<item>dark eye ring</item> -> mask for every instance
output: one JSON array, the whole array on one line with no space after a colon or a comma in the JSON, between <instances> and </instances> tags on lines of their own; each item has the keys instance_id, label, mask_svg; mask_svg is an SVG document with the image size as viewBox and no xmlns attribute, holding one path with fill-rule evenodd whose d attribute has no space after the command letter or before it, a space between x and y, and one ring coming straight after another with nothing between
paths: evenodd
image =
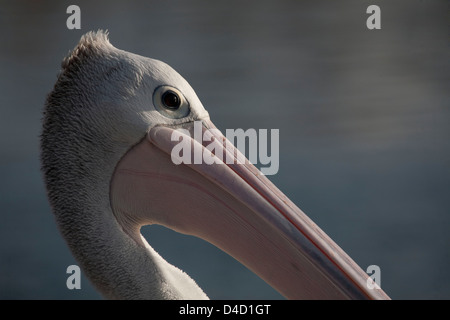
<instances>
[{"instance_id":1,"label":"dark eye ring","mask_svg":"<svg viewBox=\"0 0 450 320\"><path fill-rule=\"evenodd\" d=\"M178 110L181 104L181 100L179 96L173 91L172 90L168 90L164 92L161 97L162 103L164 107L171 110Z\"/></svg>"}]
</instances>

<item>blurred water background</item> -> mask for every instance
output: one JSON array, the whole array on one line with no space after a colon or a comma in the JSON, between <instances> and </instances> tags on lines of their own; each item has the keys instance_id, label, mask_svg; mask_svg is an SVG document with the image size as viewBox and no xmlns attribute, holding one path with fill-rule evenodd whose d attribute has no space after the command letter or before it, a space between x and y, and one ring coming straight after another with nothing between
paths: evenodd
<instances>
[{"instance_id":1,"label":"blurred water background","mask_svg":"<svg viewBox=\"0 0 450 320\"><path fill-rule=\"evenodd\" d=\"M66 266L76 263L59 234L49 207L40 171L39 142L43 104L56 79L61 60L77 43L81 35L90 30L109 29L111 43L118 48L166 61L189 81L219 128L280 129L280 170L271 180L344 249L364 269L373 264L381 267L381 286L394 299L450 299L450 283L447 271L450 267L450 188L449 1L420 1L219 1L2 1L0 8L0 299L101 299L86 278L82 278L82 290L66 289ZM145 237L167 260L190 274L212 299L277 299L282 297L244 267L214 247L198 239L177 234L161 227L144 227ZM366 28L366 9L372 3L381 7L381 30L371 31ZM66 9L72 3L81 7L81 30L68 30Z\"/></svg>"}]
</instances>

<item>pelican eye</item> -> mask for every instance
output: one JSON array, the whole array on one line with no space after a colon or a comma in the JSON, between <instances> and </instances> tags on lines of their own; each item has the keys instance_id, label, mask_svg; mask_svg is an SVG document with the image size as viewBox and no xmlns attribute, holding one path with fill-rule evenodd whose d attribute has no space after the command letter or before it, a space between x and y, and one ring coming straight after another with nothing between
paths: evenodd
<instances>
[{"instance_id":1,"label":"pelican eye","mask_svg":"<svg viewBox=\"0 0 450 320\"><path fill-rule=\"evenodd\" d=\"M170 90L166 90L168 91L164 92L161 98L163 104L166 108L174 110L178 109L180 107L181 101L177 94L174 92Z\"/></svg>"},{"instance_id":2,"label":"pelican eye","mask_svg":"<svg viewBox=\"0 0 450 320\"><path fill-rule=\"evenodd\" d=\"M163 85L156 88L153 94L153 102L155 109L163 115L169 118L176 119L182 118L187 116L190 112L190 108L188 102L181 92L177 89L170 86Z\"/></svg>"}]
</instances>

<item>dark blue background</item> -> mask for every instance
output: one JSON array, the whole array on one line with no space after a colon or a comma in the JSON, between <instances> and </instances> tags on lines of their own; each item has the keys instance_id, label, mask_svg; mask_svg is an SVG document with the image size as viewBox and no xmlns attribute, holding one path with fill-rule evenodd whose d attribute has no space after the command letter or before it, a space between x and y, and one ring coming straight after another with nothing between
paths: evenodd
<instances>
[{"instance_id":1,"label":"dark blue background","mask_svg":"<svg viewBox=\"0 0 450 320\"><path fill-rule=\"evenodd\" d=\"M100 297L84 277L81 290L71 292L65 287L67 266L76 263L58 232L47 201L39 164L39 138L43 104L56 79L61 60L76 44L83 33L101 28L110 30L110 42L118 48L165 61L182 74L192 85L219 129L280 129L280 171L271 180L322 228L364 269L373 264L381 267L381 286L393 299L450 298L448 271L450 266L450 123L448 13L448 1L215 1L200 1L76 1L81 9L81 30L70 31L66 27L68 1L1 1L0 24L0 299L95 299ZM203 241L171 232L160 227L144 227L143 232L149 243L169 261L191 275L212 299L261 299L282 297L230 257ZM382 30L370 31L366 28L366 9L371 3L381 6Z\"/></svg>"}]
</instances>

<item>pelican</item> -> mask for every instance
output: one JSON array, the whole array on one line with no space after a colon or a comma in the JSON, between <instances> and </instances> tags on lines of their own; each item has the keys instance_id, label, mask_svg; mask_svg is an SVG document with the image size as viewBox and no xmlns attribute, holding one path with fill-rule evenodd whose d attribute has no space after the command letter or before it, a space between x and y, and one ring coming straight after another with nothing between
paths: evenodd
<instances>
[{"instance_id":1,"label":"pelican","mask_svg":"<svg viewBox=\"0 0 450 320\"><path fill-rule=\"evenodd\" d=\"M173 132L180 129L192 130L194 123L200 121L204 132L212 132L210 138L219 145L215 152L237 157L239 153L215 127L194 91L185 79L165 63L117 49L110 43L108 33L101 30L84 34L76 46L63 61L57 81L46 100L41 138L41 163L49 201L61 233L82 269L101 294L108 299L209 299L191 277L166 261L152 248L139 231L142 226L152 224L162 225L181 233L200 237L226 252L250 269L288 299L390 299L381 289L370 289L367 285L368 275L332 240L251 163L175 164L171 160L171 151L177 142L171 139ZM191 139L194 146L205 148L205 144Z\"/></svg>"}]
</instances>

